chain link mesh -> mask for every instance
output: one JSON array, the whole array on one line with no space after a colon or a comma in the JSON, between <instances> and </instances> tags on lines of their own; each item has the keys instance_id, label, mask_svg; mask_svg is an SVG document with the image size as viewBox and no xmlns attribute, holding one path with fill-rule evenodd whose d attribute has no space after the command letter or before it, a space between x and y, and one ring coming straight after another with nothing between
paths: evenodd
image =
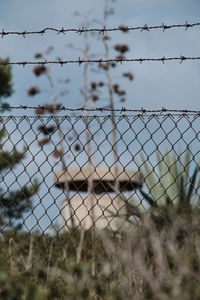
<instances>
[{"instance_id":1,"label":"chain link mesh","mask_svg":"<svg viewBox=\"0 0 200 300\"><path fill-rule=\"evenodd\" d=\"M25 153L25 158L19 159L17 167L13 167L10 161L7 168L1 168L1 197L11 198L7 207L0 201L1 218L5 220L1 227L1 233L9 232L9 224L21 224L21 232L35 233L44 236L60 238L64 249L67 242L68 251L72 251L70 244L74 245L80 255L88 257L94 262L96 258L92 252L94 245L99 249L99 242L97 235L105 231L109 232L116 240L120 231L126 227L130 220L137 223L139 219L138 212L146 215L151 208L147 199L147 195L157 202L163 204L167 194L171 202L176 202L181 193L179 187L181 182L184 189L190 189L192 184L193 190L192 201L198 201L199 195L199 179L195 184L191 179L195 168L199 167L200 155L200 118L199 114L138 114L115 117L116 147L113 147L112 136L113 130L111 116L90 116L87 120L85 116L71 117L67 116L57 117L44 117L10 116L1 118L1 132L5 131L5 135L1 142L0 166L2 162L2 153L12 153L16 149ZM16 219L9 215L9 208L13 206L16 215L18 207L12 195L13 190L21 190L24 186L33 185L34 179L38 181L38 188L29 202L27 198L27 210ZM82 240L85 246L80 251L80 243L76 240L77 234L79 237L78 241ZM46 240L47 249L51 246L52 240ZM117 165L113 154L114 148L118 158ZM41 258L48 264L50 258L45 256ZM86 134L87 129L89 133L89 141ZM90 153L88 153L88 144L90 144ZM183 176L185 182L180 181ZM199 168L196 173L199 177Z\"/></svg>"}]
</instances>

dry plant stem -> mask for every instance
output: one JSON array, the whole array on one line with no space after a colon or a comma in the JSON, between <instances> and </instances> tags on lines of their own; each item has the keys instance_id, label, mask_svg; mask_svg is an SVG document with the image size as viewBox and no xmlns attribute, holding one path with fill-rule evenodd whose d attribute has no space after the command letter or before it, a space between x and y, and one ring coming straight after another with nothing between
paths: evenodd
<instances>
[{"instance_id":1,"label":"dry plant stem","mask_svg":"<svg viewBox=\"0 0 200 300\"><path fill-rule=\"evenodd\" d=\"M54 240L53 240L50 245L50 249L48 262L47 271L47 282L49 278L50 268L51 263L53 248L53 244Z\"/></svg>"},{"instance_id":2,"label":"dry plant stem","mask_svg":"<svg viewBox=\"0 0 200 300\"><path fill-rule=\"evenodd\" d=\"M74 211L71 205L71 202L69 189L69 185L70 184L66 183L65 182L63 191L66 195L67 201L67 205L69 205L70 217L71 222L73 230L75 228L74 221ZM63 216L63 222L65 227L65 219ZM64 210L64 207L63 208Z\"/></svg>"},{"instance_id":3,"label":"dry plant stem","mask_svg":"<svg viewBox=\"0 0 200 300\"><path fill-rule=\"evenodd\" d=\"M14 254L13 256L12 250L12 246L15 245L14 239L12 238L10 238L9 241L9 248L8 248L10 263L10 272L13 273L16 271L16 264L13 258Z\"/></svg>"},{"instance_id":4,"label":"dry plant stem","mask_svg":"<svg viewBox=\"0 0 200 300\"><path fill-rule=\"evenodd\" d=\"M29 249L29 251L26 265L25 266L25 270L28 271L32 269L33 252L33 245L34 237L32 233L30 236Z\"/></svg>"},{"instance_id":5,"label":"dry plant stem","mask_svg":"<svg viewBox=\"0 0 200 300\"><path fill-rule=\"evenodd\" d=\"M107 71L106 70L107 81L107 85L109 93L110 106L111 112L112 130L113 153L114 157L114 169L115 185L117 188L117 180L119 173L118 164L117 145L116 125L115 119L114 102L113 98L112 81L110 72L109 67ZM106 60L109 59L109 48L108 43L105 38L103 41L105 49L105 58ZM104 28L106 28L107 18L107 7L105 7L104 12Z\"/></svg>"},{"instance_id":6,"label":"dry plant stem","mask_svg":"<svg viewBox=\"0 0 200 300\"><path fill-rule=\"evenodd\" d=\"M85 115L86 117L86 132L87 150L88 162L89 174L90 174L88 178L87 177L88 183L88 196L90 200L91 205L90 209L92 221L92 275L95 276L95 261L94 240L94 234L95 234L94 230L95 226L95 222L94 217L95 217L94 212L94 198L92 189L93 179L92 173L93 173L92 167L91 156L91 134L90 136L88 117L89 117L88 106L89 108L88 101L88 75L87 77L88 68L87 70L88 64L86 64L85 63L83 72L84 82L84 107L86 107ZM84 59L88 60L88 40L87 31L84 35ZM86 17L85 28L89 27L88 26L88 17Z\"/></svg>"},{"instance_id":7,"label":"dry plant stem","mask_svg":"<svg viewBox=\"0 0 200 300\"><path fill-rule=\"evenodd\" d=\"M54 109L54 113L57 126L58 130L59 142L61 153L65 154L64 150L63 141L63 136L61 132L60 127L59 121L57 113L56 96L54 90L54 83L51 76L50 69L49 67L46 74L49 81L50 87L50 93ZM70 203L70 199L69 190L68 184L65 184L64 187L64 193L66 193L67 200L69 203L69 208L72 225L73 227L74 223L74 220L72 208ZM63 169L64 170L68 169L67 168L65 160L63 156L63 155L60 157Z\"/></svg>"},{"instance_id":8,"label":"dry plant stem","mask_svg":"<svg viewBox=\"0 0 200 300\"><path fill-rule=\"evenodd\" d=\"M81 234L79 243L76 254L77 261L76 259L77 264L79 264L81 259L81 255L83 247L84 237L85 231L83 227L81 229Z\"/></svg>"},{"instance_id":9,"label":"dry plant stem","mask_svg":"<svg viewBox=\"0 0 200 300\"><path fill-rule=\"evenodd\" d=\"M64 153L63 138L62 132L61 134L60 126L57 113L56 96L54 90L54 85L50 72L50 68L48 68L46 74L49 81L50 87L50 93L54 110L54 113L57 126L58 130L59 141L61 153L65 154ZM65 160L63 156L63 154L60 159L61 159L62 165L64 170L66 169L66 165Z\"/></svg>"}]
</instances>

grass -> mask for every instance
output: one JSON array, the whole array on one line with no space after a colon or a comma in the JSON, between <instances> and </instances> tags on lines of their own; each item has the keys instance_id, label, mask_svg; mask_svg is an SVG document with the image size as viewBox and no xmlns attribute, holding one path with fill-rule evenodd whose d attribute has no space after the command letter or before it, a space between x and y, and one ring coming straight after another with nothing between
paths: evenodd
<instances>
[{"instance_id":1,"label":"grass","mask_svg":"<svg viewBox=\"0 0 200 300\"><path fill-rule=\"evenodd\" d=\"M54 299L91 299L120 300L128 299L145 300L149 299L158 300L179 299L184 300L200 300L200 218L198 212L191 215L184 214L175 214L170 207L167 215L171 214L170 221L159 227L154 214L150 213L142 218L138 224L130 224L117 233L112 233L108 231L95 232L95 242L92 246L92 232L75 231L72 233L66 232L56 236L42 235L38 232L30 234L22 232L15 233L12 231L3 233L0 240L0 299L29 299L33 300ZM96 276L91 275L93 253L92 247L95 254L95 264Z\"/></svg>"}]
</instances>

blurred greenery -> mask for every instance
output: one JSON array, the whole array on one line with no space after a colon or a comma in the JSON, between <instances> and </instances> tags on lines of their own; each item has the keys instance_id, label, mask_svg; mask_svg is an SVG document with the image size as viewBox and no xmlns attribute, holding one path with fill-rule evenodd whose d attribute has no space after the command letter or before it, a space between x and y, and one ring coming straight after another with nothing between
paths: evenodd
<instances>
[{"instance_id":1,"label":"blurred greenery","mask_svg":"<svg viewBox=\"0 0 200 300\"><path fill-rule=\"evenodd\" d=\"M14 91L13 89L12 76L12 70L10 65L0 65L0 101L4 100L4 98L6 98L12 95ZM9 62L9 58L3 59L0 58L0 64ZM3 105L4 109L8 109L9 108L9 104L7 103L5 103L0 105Z\"/></svg>"},{"instance_id":2,"label":"blurred greenery","mask_svg":"<svg viewBox=\"0 0 200 300\"><path fill-rule=\"evenodd\" d=\"M35 232L30 233L10 231L5 232L1 235L0 244L0 299L35 299L39 300L56 299L112 299L128 299L145 300L170 299L196 300L200 299L200 216L195 214L190 215L190 223L186 214L176 217L169 206L165 206L168 216L172 213L171 222L159 228L153 214L145 215L137 225L130 223L117 232L106 231L92 232L92 229L84 233L84 240L81 239L82 230L62 231L58 234L52 235ZM181 240L177 238L182 228L186 234ZM95 276L92 275L92 265L95 256ZM80 253L80 260L77 259ZM156 211L158 215L160 211Z\"/></svg>"},{"instance_id":3,"label":"blurred greenery","mask_svg":"<svg viewBox=\"0 0 200 300\"><path fill-rule=\"evenodd\" d=\"M28 186L24 186L18 190L10 191L9 188L6 192L1 186L0 189L0 226L1 230L8 230L13 229L18 230L22 228L23 224L23 215L31 209L31 199L38 190L38 184L36 180ZM5 183L4 177L6 173L9 173L9 171L18 166L25 157L26 153L26 147L22 151L18 151L14 146L13 149L6 149L2 146L5 142L5 139L7 135L2 119L0 119L0 126L1 124L0 133L0 178L1 182ZM10 65L0 65L0 105L4 97L5 98L8 97L13 93L12 80L12 71ZM0 63L5 63L9 61L9 59L0 59ZM3 110L9 108L9 105L4 103Z\"/></svg>"},{"instance_id":4,"label":"blurred greenery","mask_svg":"<svg viewBox=\"0 0 200 300\"><path fill-rule=\"evenodd\" d=\"M82 254L86 253L79 263L77 260L77 248L79 245L81 235L80 231L77 230L72 233L68 232L55 236L51 236L47 234L43 235L38 232L30 233L8 231L3 234L0 241L0 299L35 299L39 300L48 299L113 299L124 299L119 296L121 293L116 285L111 290L107 287L115 280L110 276L109 284L107 284L108 277L103 274L99 274L98 278L91 275L92 257L92 246L93 236L91 232L85 233L84 243L83 245ZM94 247L96 253L103 253L102 243L101 239L97 239ZM100 273L100 263L98 268ZM100 298L96 298L98 294Z\"/></svg>"}]
</instances>

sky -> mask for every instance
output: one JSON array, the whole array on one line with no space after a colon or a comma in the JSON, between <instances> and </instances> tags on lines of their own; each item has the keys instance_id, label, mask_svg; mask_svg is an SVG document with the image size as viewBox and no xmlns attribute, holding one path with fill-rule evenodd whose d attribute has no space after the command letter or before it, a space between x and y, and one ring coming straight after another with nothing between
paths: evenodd
<instances>
[{"instance_id":1,"label":"sky","mask_svg":"<svg viewBox=\"0 0 200 300\"><path fill-rule=\"evenodd\" d=\"M116 78L127 91L127 99L123 106L130 108L137 108L158 109L162 107L173 109L199 109L199 85L200 65L199 61L187 61L181 64L175 61L163 64L158 62L134 63L125 63L112 72L113 82ZM46 27L64 28L79 27L84 20L84 15L90 12L90 27L101 27L101 24L95 23L94 20L102 21L103 17L104 1L89 0L59 1L48 0L38 1L22 0L17 1L11 0L0 2L0 29L7 31L39 30ZM159 25L163 22L167 24L179 24L199 22L200 4L198 0L147 0L119 0L114 4L115 14L109 20L107 26L117 27L122 24L128 26ZM112 38L110 45L110 57L114 56L113 46L119 41L123 43L129 43L130 49L126 58L181 56L199 56L200 43L198 26L187 30L181 29L171 29L163 33L162 30L153 30L149 32L136 31L124 34L120 32L109 34ZM33 60L35 52L44 52L51 45L54 49L51 58L76 59L83 56L82 51L73 50L66 47L70 42L77 48L83 48L83 36L73 33L58 36L54 33L48 33L43 36L29 36L25 38L21 36L7 36L0 40L0 58L9 56L11 61ZM48 93L31 98L27 96L27 89L35 84L45 91L48 89L47 82L43 79L36 79L32 72L32 66L21 67L16 65L13 69L13 77L15 93L9 100L11 104L16 105L22 104L33 105L44 104L48 99ZM61 67L56 65L51 68L55 81L59 78L70 77L69 94L60 101L66 106L74 107L84 105L80 95L80 90L82 86L83 68L73 65ZM121 78L119 74L126 71L132 71L136 79L131 83ZM91 37L91 51L98 53L101 48L100 42ZM102 101L96 102L96 106L106 105L107 101L104 94ZM120 108L122 103L115 98L115 105ZM79 11L80 17L74 17L74 11ZM96 56L101 57L103 52ZM91 77L95 76L91 73Z\"/></svg>"},{"instance_id":2,"label":"sky","mask_svg":"<svg viewBox=\"0 0 200 300\"><path fill-rule=\"evenodd\" d=\"M123 63L111 72L113 83L119 82L121 87L127 91L126 102L120 102L118 98L114 98L116 108L123 106L130 109L159 109L163 107L171 109L186 109L199 110L200 78L200 61L186 61L182 63L174 61L163 64L158 62L131 63ZM0 0L0 30L10 31L39 30L48 27L62 28L81 27L85 19L85 15L89 13L90 27L102 27L104 1L90 0L75 0L71 1L61 0L17 0ZM179 29L144 31L134 31L127 34L120 32L113 32L108 35L113 38L109 41L110 47L110 58L115 57L114 45L120 43L129 45L130 50L127 54L127 58L185 56L200 56L200 26L186 30ZM119 0L114 4L115 14L109 18L107 27L117 27L122 24L126 26L160 25L164 23L168 25L174 24L195 23L200 21L200 0ZM44 181L40 193L36 199L38 205L41 201L45 204L37 206L30 218L27 219L27 225L30 229L38 224L43 228L47 228L57 212L60 217L59 206L64 196L59 191L49 194L49 184L53 187L52 165L56 163L49 157L50 149L40 152L31 128L28 120L23 120L19 126L21 133L12 130L16 124L13 120L8 127L8 133L13 133L12 140L8 140L7 146L12 148L12 141L19 141L23 132L27 128L28 133L23 138L23 142L32 143L28 157L24 164L29 164L28 169L29 174L36 172L37 178ZM33 60L36 52L45 52L50 45L54 47L50 59L62 58L64 60L82 58L84 52L77 49L83 49L83 35L69 32L65 35L49 32L41 36L35 35L26 37L10 35L0 39L0 58L9 57L11 61L24 61ZM15 93L8 100L11 105L42 105L50 101L48 81L43 77L37 79L32 72L34 66L13 66L13 80ZM51 66L51 72L55 85L57 95L61 90L61 85L58 84L58 79L70 78L70 83L64 87L68 89L69 93L58 100L64 105L70 108L83 107L83 100L80 92L83 87L83 66L73 65ZM89 39L91 52L99 58L103 56L102 41L90 35ZM23 175L23 163L12 175L8 174L6 179L14 184L17 174L21 174L22 182L29 182L30 178ZM89 80L105 80L105 75L91 72L96 66L92 64L89 68ZM29 98L26 91L32 86L37 86L44 92ZM102 93L100 101L92 105L99 107L109 105L107 93ZM120 76L124 72L132 72L135 79L131 82ZM132 160L127 150L122 158L124 165L127 160ZM190 136L194 139L194 132L186 132L188 141ZM80 16L75 18L74 11L79 11ZM134 144L131 149L135 152L138 145ZM54 205L54 197L57 197L58 206ZM74 49L67 48L67 44L73 44ZM50 218L46 214L45 208L50 207L48 211ZM79 163L85 161L80 154ZM153 130L156 125L150 125L149 130ZM146 144L146 151L150 151L150 147ZM144 143L145 132L141 138ZM195 143L194 149L199 148ZM130 137L126 137L128 143ZM12 110L13 114L18 113ZM29 111L29 115L34 113Z\"/></svg>"}]
</instances>

